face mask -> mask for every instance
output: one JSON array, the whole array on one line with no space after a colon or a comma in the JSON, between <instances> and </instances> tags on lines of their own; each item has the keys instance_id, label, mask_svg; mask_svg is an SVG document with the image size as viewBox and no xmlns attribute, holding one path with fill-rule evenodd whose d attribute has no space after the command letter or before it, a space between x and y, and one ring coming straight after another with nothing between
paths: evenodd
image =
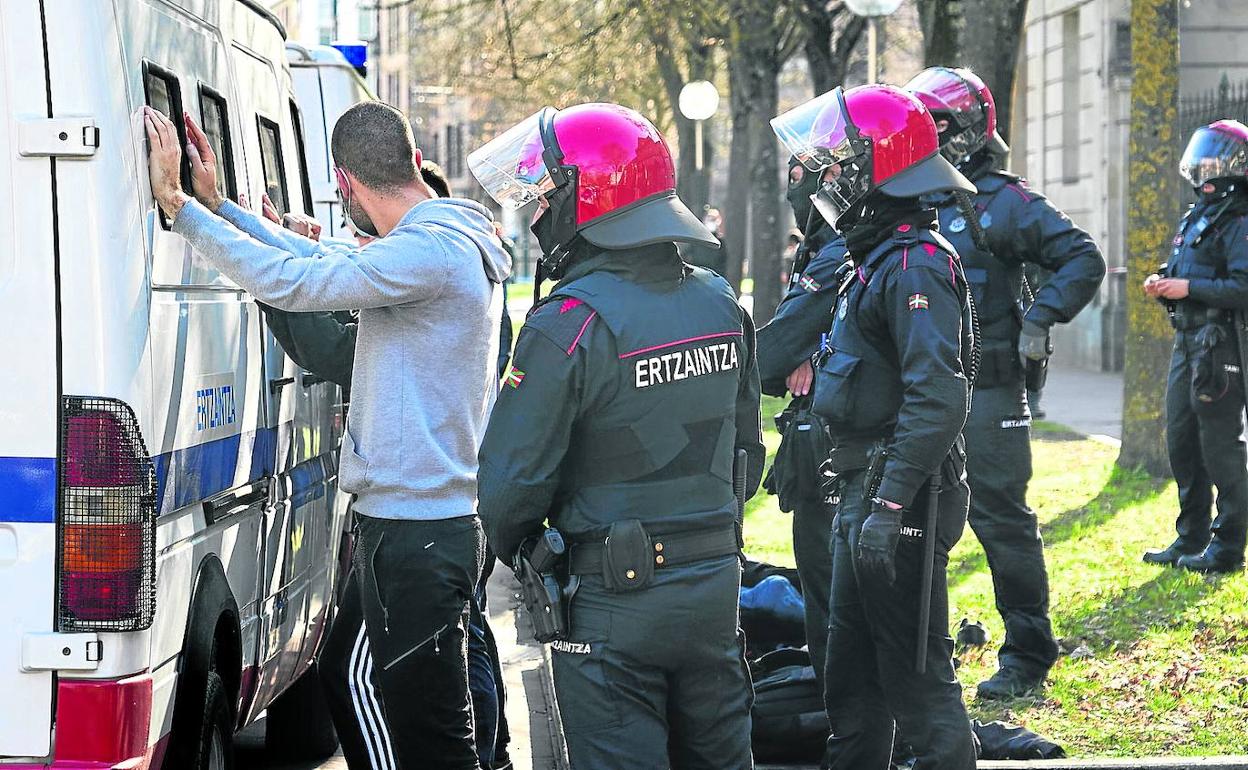
<instances>
[{"instance_id":1,"label":"face mask","mask_svg":"<svg viewBox=\"0 0 1248 770\"><path fill-rule=\"evenodd\" d=\"M816 212L814 221L811 220L813 205L811 198L818 190L818 173L810 171L795 160L790 158L789 181L786 197L794 213L798 229L802 231L804 235L808 235L822 223ZM794 182L794 168L801 168L802 176L798 181Z\"/></svg>"},{"instance_id":2,"label":"face mask","mask_svg":"<svg viewBox=\"0 0 1248 770\"><path fill-rule=\"evenodd\" d=\"M350 194L350 183L341 170L337 170L339 185L337 191L338 197L342 208L345 224L353 233L373 238L379 238L380 236L372 220ZM343 194L344 187L348 192Z\"/></svg>"},{"instance_id":3,"label":"face mask","mask_svg":"<svg viewBox=\"0 0 1248 770\"><path fill-rule=\"evenodd\" d=\"M554 217L549 208L531 224L530 230L537 240L543 255L549 257L559 245L555 242L553 230Z\"/></svg>"}]
</instances>

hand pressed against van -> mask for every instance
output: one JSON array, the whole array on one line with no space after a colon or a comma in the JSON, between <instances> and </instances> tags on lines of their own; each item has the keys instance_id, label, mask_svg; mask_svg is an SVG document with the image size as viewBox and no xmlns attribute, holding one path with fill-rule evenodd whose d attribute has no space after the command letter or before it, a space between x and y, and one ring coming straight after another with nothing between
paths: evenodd
<instances>
[{"instance_id":1,"label":"hand pressed against van","mask_svg":"<svg viewBox=\"0 0 1248 770\"><path fill-rule=\"evenodd\" d=\"M182 152L176 127L162 113L149 107L143 107L144 124L149 142L149 173L153 196L163 212L171 219L175 218L189 198L181 189L180 169Z\"/></svg>"},{"instance_id":2,"label":"hand pressed against van","mask_svg":"<svg viewBox=\"0 0 1248 770\"><path fill-rule=\"evenodd\" d=\"M188 140L187 153L191 168L192 190L197 200L214 213L225 200L217 185L217 170L218 160L206 135L187 112L183 116Z\"/></svg>"}]
</instances>

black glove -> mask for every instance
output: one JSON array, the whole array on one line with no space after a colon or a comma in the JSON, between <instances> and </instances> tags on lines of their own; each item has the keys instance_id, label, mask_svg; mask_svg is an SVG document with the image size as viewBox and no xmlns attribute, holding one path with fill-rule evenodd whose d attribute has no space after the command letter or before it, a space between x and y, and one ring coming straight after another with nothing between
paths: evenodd
<instances>
[{"instance_id":1,"label":"black glove","mask_svg":"<svg viewBox=\"0 0 1248 770\"><path fill-rule=\"evenodd\" d=\"M856 559L859 570L890 585L894 582L896 577L895 556L899 540L903 513L902 509L892 509L875 499L872 503L872 511L864 523L859 536Z\"/></svg>"}]
</instances>

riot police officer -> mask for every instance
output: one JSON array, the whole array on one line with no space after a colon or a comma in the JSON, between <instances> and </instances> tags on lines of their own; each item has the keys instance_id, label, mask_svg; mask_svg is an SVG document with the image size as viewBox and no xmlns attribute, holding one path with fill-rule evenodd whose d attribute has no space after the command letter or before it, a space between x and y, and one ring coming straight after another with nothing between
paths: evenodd
<instances>
[{"instance_id":1,"label":"riot police officer","mask_svg":"<svg viewBox=\"0 0 1248 770\"><path fill-rule=\"evenodd\" d=\"M817 468L826 456L825 430L821 421L809 411L813 371L810 363L829 327L846 260L845 240L815 210L811 199L818 187L819 174L807 170L797 158L790 158L787 197L803 236L797 251L787 290L771 322L758 330L758 360L763 393L775 396L792 395L792 401L777 421L783 439L765 486L778 495L781 509L793 512L793 547L804 598L806 637L815 674L822 687L828 624L828 603L831 584L831 510L824 502Z\"/></svg>"},{"instance_id":2,"label":"riot police officer","mask_svg":"<svg viewBox=\"0 0 1248 770\"><path fill-rule=\"evenodd\" d=\"M868 85L842 92L840 87L773 120L773 128L795 157L821 179L814 205L845 237L854 275L838 298L831 332L816 361L815 410L827 419L834 446L828 465L833 474L834 550L825 690L831 728L832 769L882 770L890 765L895 726L916 755L916 770L964 770L976 764L971 730L952 664L945 572L949 552L965 526L968 496L960 434L967 415L975 346L969 291L956 252L937 232L937 213L920 205L919 196L945 190L974 189L939 152L936 127L924 106L910 94L892 86Z\"/></svg>"},{"instance_id":3,"label":"riot police officer","mask_svg":"<svg viewBox=\"0 0 1248 770\"><path fill-rule=\"evenodd\" d=\"M1036 392L1050 351L1049 336L1052 325L1070 321L1093 299L1106 272L1105 262L1093 239L1025 181L998 168L1009 150L997 132L995 102L986 84L970 70L935 67L923 71L905 87L928 107L940 133L941 153L978 188L973 196L943 195L937 202L942 232L960 253L978 313L983 344L981 361L966 428L967 470L971 492L969 523L984 548L993 579L996 605L1006 627L997 672L977 687L979 698L1013 697L1042 684L1059 653L1049 617L1049 584L1037 518L1026 502L1026 490L1032 474L1030 427L1034 410L1025 391ZM1051 273L1046 282L1033 293L1023 271L1031 264Z\"/></svg>"},{"instance_id":4,"label":"riot police officer","mask_svg":"<svg viewBox=\"0 0 1248 770\"><path fill-rule=\"evenodd\" d=\"M1195 131L1180 162L1180 174L1194 186L1198 198L1181 220L1168 264L1145 281L1144 291L1166 304L1176 334L1166 399L1168 455L1178 488L1180 510L1176 524L1178 537L1167 549L1145 553L1146 562L1173 565L1200 572L1229 572L1243 569L1248 505L1248 459L1244 441L1243 316L1248 307L1248 128L1238 121L1221 120ZM1217 487L1217 517L1212 518L1213 487Z\"/></svg>"},{"instance_id":5,"label":"riot police officer","mask_svg":"<svg viewBox=\"0 0 1248 770\"><path fill-rule=\"evenodd\" d=\"M550 296L536 305L519 335L511 369L491 419L480 454L479 509L491 544L500 554L514 554L548 522L570 543L562 571L571 609L567 637L552 644L554 678L572 767L587 770L642 767L750 768L750 687L737 628L740 532L733 486L735 454L748 454L747 494L757 487L763 459L753 324L723 277L680 261L675 242L715 245L715 238L675 195L674 167L666 144L651 123L634 111L611 104L586 104L557 111L548 107L469 156L469 167L496 202L514 207L536 199L541 205L532 227L544 254L538 272L558 281Z\"/></svg>"}]
</instances>

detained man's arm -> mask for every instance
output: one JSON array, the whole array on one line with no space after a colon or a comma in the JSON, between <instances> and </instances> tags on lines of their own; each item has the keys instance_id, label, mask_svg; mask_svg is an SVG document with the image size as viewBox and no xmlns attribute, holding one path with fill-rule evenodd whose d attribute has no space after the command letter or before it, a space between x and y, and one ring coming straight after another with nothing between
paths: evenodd
<instances>
[{"instance_id":1,"label":"detained man's arm","mask_svg":"<svg viewBox=\"0 0 1248 770\"><path fill-rule=\"evenodd\" d=\"M422 301L437 296L445 286L450 266L442 241L427 228L409 228L403 236L378 240L362 250L324 250L315 256L301 256L254 239L194 201L182 204L173 222L173 230L184 237L208 261L261 301L287 311L345 310L384 307Z\"/></svg>"}]
</instances>

